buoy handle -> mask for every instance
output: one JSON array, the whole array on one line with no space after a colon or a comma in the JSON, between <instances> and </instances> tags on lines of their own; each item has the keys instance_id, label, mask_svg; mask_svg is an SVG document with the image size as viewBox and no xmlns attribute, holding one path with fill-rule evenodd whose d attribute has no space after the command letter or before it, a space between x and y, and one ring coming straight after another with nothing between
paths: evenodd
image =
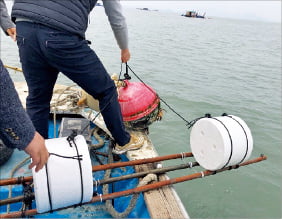
<instances>
[{"instance_id":1,"label":"buoy handle","mask_svg":"<svg viewBox=\"0 0 282 219\"><path fill-rule=\"evenodd\" d=\"M128 71L128 65L126 61L126 74L125 72L124 77L126 80L130 80L131 78L131 76L129 76Z\"/></svg>"}]
</instances>

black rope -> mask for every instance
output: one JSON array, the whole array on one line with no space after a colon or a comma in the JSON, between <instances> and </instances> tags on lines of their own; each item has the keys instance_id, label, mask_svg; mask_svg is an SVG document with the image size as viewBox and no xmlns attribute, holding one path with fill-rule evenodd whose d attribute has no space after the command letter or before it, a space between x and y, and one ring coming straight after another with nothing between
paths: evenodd
<instances>
[{"instance_id":1,"label":"black rope","mask_svg":"<svg viewBox=\"0 0 282 219\"><path fill-rule=\"evenodd\" d=\"M83 182L82 171L81 162L83 155L81 155L78 153L78 149L76 144L75 141L75 137L77 136L77 132L75 130L71 130L73 131L71 135L67 137L67 140L70 146L71 147L75 146L76 151L77 155L75 156L65 156L54 153L49 153L49 156L53 155L61 158L69 159L73 159L78 160L79 167L80 171L81 187L81 199L79 205L81 205L82 204L84 192L83 187ZM47 182L47 186L48 196L50 208L50 212L53 213L53 206L51 194L50 190L49 177L48 172L48 168L47 163L46 162L45 167Z\"/></svg>"},{"instance_id":2,"label":"black rope","mask_svg":"<svg viewBox=\"0 0 282 219\"><path fill-rule=\"evenodd\" d=\"M23 184L22 182L23 188L23 197L24 195L23 201L26 207L26 208L31 209L32 207L32 203L34 196L32 192L32 188L31 185L24 182Z\"/></svg>"},{"instance_id":3,"label":"black rope","mask_svg":"<svg viewBox=\"0 0 282 219\"><path fill-rule=\"evenodd\" d=\"M201 117L195 119L190 121L190 122L187 120L172 108L165 100L158 95L158 96L163 103L174 113L186 123L186 125L188 128L189 129L199 120L203 118L211 118L211 115L209 114L205 114L205 116ZM133 71L130 66L126 64L126 68L130 69L131 72L135 75L137 79L145 85L151 92L155 93L155 91L154 91ZM128 70L127 73L125 74L128 74Z\"/></svg>"},{"instance_id":4,"label":"black rope","mask_svg":"<svg viewBox=\"0 0 282 219\"><path fill-rule=\"evenodd\" d=\"M21 176L17 177L17 184L22 184L24 181L24 176Z\"/></svg>"},{"instance_id":5,"label":"black rope","mask_svg":"<svg viewBox=\"0 0 282 219\"><path fill-rule=\"evenodd\" d=\"M223 122L219 120L216 118L213 117L211 118L219 122L223 125L227 132L229 136L231 147L230 155L227 162L226 163L222 168L225 168L229 163L231 159L233 152L233 145L232 138L228 129Z\"/></svg>"},{"instance_id":6,"label":"black rope","mask_svg":"<svg viewBox=\"0 0 282 219\"><path fill-rule=\"evenodd\" d=\"M243 162L247 155L249 148L249 142L247 134L244 128L240 122L231 116L225 115L223 116L227 116L237 122L241 127L245 135L246 139L246 151L242 159L239 163Z\"/></svg>"},{"instance_id":7,"label":"black rope","mask_svg":"<svg viewBox=\"0 0 282 219\"><path fill-rule=\"evenodd\" d=\"M21 218L26 218L25 210L23 209L22 208L21 214Z\"/></svg>"},{"instance_id":8,"label":"black rope","mask_svg":"<svg viewBox=\"0 0 282 219\"><path fill-rule=\"evenodd\" d=\"M83 182L82 172L81 161L83 159L79 159L82 156L80 155L79 154L78 149L76 144L75 141L75 137L77 136L77 132L73 130L72 134L68 137L67 136L67 141L68 141L71 148L74 144L76 150L77 156L75 157L78 157L78 161L80 173L81 187L81 196L80 205L82 204L83 200L84 193Z\"/></svg>"},{"instance_id":9,"label":"black rope","mask_svg":"<svg viewBox=\"0 0 282 219\"><path fill-rule=\"evenodd\" d=\"M158 95L158 96L163 103L173 112L186 123L187 126L189 126L190 122L187 120L177 112L162 98ZM143 83L151 92L156 93L147 85L146 84L131 68L128 64L127 66L130 70L136 77L139 81Z\"/></svg>"},{"instance_id":10,"label":"black rope","mask_svg":"<svg viewBox=\"0 0 282 219\"><path fill-rule=\"evenodd\" d=\"M189 130L199 119L207 117L209 116L206 116L211 114L207 114L203 117L200 117L193 120L189 122L188 120L187 120L174 109L162 98L150 87L134 72L130 66L126 63L126 72L124 75L124 79L121 79L121 75L123 70L123 63L121 63L120 71L119 75L118 80L130 80L131 78L131 77L128 72L128 69L132 72L139 81L143 83L146 88L147 88L153 93L157 95L162 103L163 103L174 113L185 122ZM103 109L100 110L97 114L91 121L92 122L96 121L95 120L100 114L108 105L112 100L114 96L112 96L109 102L105 105ZM82 133L91 125L89 124L80 132Z\"/></svg>"},{"instance_id":11,"label":"black rope","mask_svg":"<svg viewBox=\"0 0 282 219\"><path fill-rule=\"evenodd\" d=\"M149 90L155 94L155 91L154 91L138 76L126 62L126 72L124 75L124 79L121 79L121 75L123 70L122 65L123 67L123 63L121 63L121 67L119 75L118 80L130 80L131 78L128 72L128 69L135 75L137 79L145 85ZM156 94L159 98L162 103L163 103L174 113L185 122L188 129L192 127L195 123L198 120L202 118L202 117L195 119L190 122L187 120L174 109L162 98L157 94ZM113 95L108 103L103 107L91 121L93 123L100 114L111 102L114 97L114 95ZM90 122L89 124L84 127L81 132L82 133L90 126Z\"/></svg>"},{"instance_id":12,"label":"black rope","mask_svg":"<svg viewBox=\"0 0 282 219\"><path fill-rule=\"evenodd\" d=\"M26 210L28 209L32 209L32 202L34 198L34 194L33 196L31 184L24 182L22 182L23 190L23 197L21 213L21 218L26 218Z\"/></svg>"},{"instance_id":13,"label":"black rope","mask_svg":"<svg viewBox=\"0 0 282 219\"><path fill-rule=\"evenodd\" d=\"M203 118L211 118L211 114L207 114L209 113L205 114L205 116L199 117L195 119L190 122L188 123L190 124L187 124L189 130L198 120L199 120Z\"/></svg>"},{"instance_id":14,"label":"black rope","mask_svg":"<svg viewBox=\"0 0 282 219\"><path fill-rule=\"evenodd\" d=\"M131 78L131 76L129 76L128 71L129 66L128 65L126 61L126 74L125 72L124 76L126 80L130 80Z\"/></svg>"},{"instance_id":15,"label":"black rope","mask_svg":"<svg viewBox=\"0 0 282 219\"><path fill-rule=\"evenodd\" d=\"M99 157L98 158L97 151L93 149L91 150L90 151L91 155L94 156L100 165L104 165L104 164Z\"/></svg>"},{"instance_id":16,"label":"black rope","mask_svg":"<svg viewBox=\"0 0 282 219\"><path fill-rule=\"evenodd\" d=\"M53 208L51 195L50 190L49 180L48 171L48 167L46 162L45 167L47 182L47 184L48 196L50 208L50 213L53 213Z\"/></svg>"},{"instance_id":17,"label":"black rope","mask_svg":"<svg viewBox=\"0 0 282 219\"><path fill-rule=\"evenodd\" d=\"M67 138L67 140L69 143L70 147L72 147L72 144L69 142L73 142L72 141L74 142L75 137L77 136L77 130L72 130L72 132Z\"/></svg>"},{"instance_id":18,"label":"black rope","mask_svg":"<svg viewBox=\"0 0 282 219\"><path fill-rule=\"evenodd\" d=\"M70 159L82 160L83 155L73 156L65 156L53 153L49 153L49 156L53 155L59 157L63 158Z\"/></svg>"}]
</instances>

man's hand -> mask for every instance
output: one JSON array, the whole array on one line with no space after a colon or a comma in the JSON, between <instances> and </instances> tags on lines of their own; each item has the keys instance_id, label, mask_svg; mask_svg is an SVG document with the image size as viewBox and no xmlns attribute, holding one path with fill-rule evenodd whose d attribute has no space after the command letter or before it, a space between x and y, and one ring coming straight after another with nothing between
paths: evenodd
<instances>
[{"instance_id":1,"label":"man's hand","mask_svg":"<svg viewBox=\"0 0 282 219\"><path fill-rule=\"evenodd\" d=\"M121 51L121 59L122 63L124 63L128 62L130 58L130 54L129 49L124 49L122 50Z\"/></svg>"},{"instance_id":2,"label":"man's hand","mask_svg":"<svg viewBox=\"0 0 282 219\"><path fill-rule=\"evenodd\" d=\"M33 139L26 148L25 151L26 153L30 155L32 159L32 163L29 165L29 169L33 168L35 165L36 167L35 171L37 172L41 169L43 168L47 161L49 156L49 153L45 145L45 141L43 137L37 132L35 132L35 135Z\"/></svg>"},{"instance_id":3,"label":"man's hand","mask_svg":"<svg viewBox=\"0 0 282 219\"><path fill-rule=\"evenodd\" d=\"M16 41L16 28L10 28L6 30L6 31L11 38L15 41Z\"/></svg>"}]
</instances>

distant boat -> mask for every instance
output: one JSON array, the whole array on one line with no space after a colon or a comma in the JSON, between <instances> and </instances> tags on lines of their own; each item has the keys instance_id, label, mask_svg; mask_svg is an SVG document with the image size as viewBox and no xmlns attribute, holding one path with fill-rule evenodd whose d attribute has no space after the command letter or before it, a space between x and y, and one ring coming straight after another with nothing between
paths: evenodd
<instances>
[{"instance_id":1,"label":"distant boat","mask_svg":"<svg viewBox=\"0 0 282 219\"><path fill-rule=\"evenodd\" d=\"M205 14L207 13L205 13L202 15L201 16L198 12L194 11L186 11L186 13L184 14L182 14L182 16L194 18L205 18Z\"/></svg>"},{"instance_id":2,"label":"distant boat","mask_svg":"<svg viewBox=\"0 0 282 219\"><path fill-rule=\"evenodd\" d=\"M147 8L138 8L136 9L143 10L149 11L149 9Z\"/></svg>"},{"instance_id":3,"label":"distant boat","mask_svg":"<svg viewBox=\"0 0 282 219\"><path fill-rule=\"evenodd\" d=\"M137 8L138 10L151 11L159 11L155 9L156 10L152 10L148 8Z\"/></svg>"}]
</instances>

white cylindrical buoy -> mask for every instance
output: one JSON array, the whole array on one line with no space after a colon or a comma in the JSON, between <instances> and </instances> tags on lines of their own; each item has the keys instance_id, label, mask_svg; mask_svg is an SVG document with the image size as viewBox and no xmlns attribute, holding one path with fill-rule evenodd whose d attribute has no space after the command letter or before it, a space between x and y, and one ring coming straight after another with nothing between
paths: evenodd
<instances>
[{"instance_id":1,"label":"white cylindrical buoy","mask_svg":"<svg viewBox=\"0 0 282 219\"><path fill-rule=\"evenodd\" d=\"M72 147L66 137L46 140L46 146L50 154L47 164L46 166L36 173L34 167L32 171L33 175L34 187L37 213L41 213L60 208L82 203L90 201L93 194L93 188L92 167L88 148L85 139L81 134L73 138Z\"/></svg>"},{"instance_id":2,"label":"white cylindrical buoy","mask_svg":"<svg viewBox=\"0 0 282 219\"><path fill-rule=\"evenodd\" d=\"M203 118L197 121L194 125L191 131L190 136L190 143L192 152L197 162L204 168L208 170L217 170L229 166L238 164L246 160L250 157L253 147L253 140L251 132L247 125L243 120L238 117L231 115L226 115L224 116L207 118Z\"/></svg>"}]
</instances>

